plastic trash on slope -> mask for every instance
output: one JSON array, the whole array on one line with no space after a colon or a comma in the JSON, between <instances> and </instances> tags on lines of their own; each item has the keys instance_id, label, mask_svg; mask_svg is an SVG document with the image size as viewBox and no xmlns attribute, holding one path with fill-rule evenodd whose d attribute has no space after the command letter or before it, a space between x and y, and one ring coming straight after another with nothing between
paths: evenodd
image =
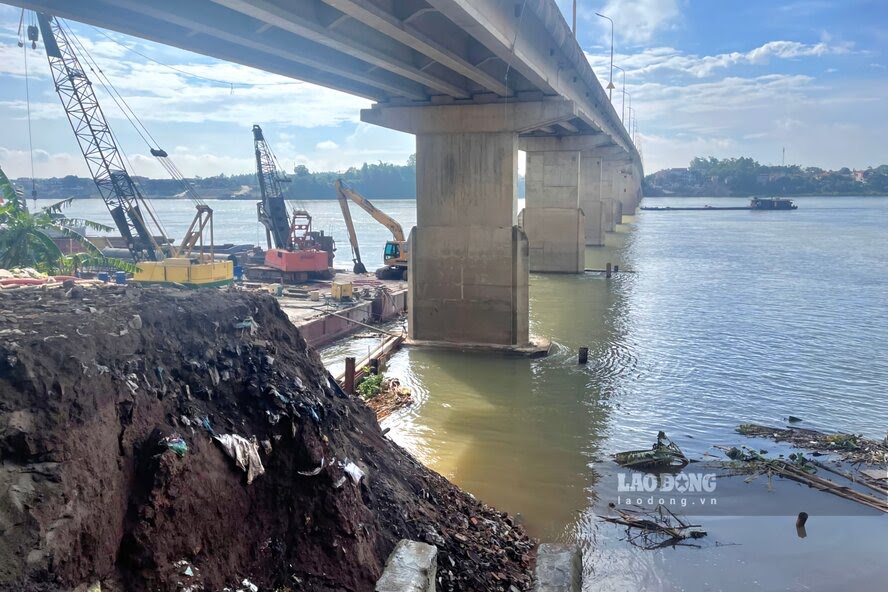
<instances>
[{"instance_id":1,"label":"plastic trash on slope","mask_svg":"<svg viewBox=\"0 0 888 592\"><path fill-rule=\"evenodd\" d=\"M264 474L265 470L260 458L258 444L255 437L250 440L234 434L225 434L214 438L219 444L229 457L233 459L238 467L247 473L247 484L251 484L256 478Z\"/></svg>"}]
</instances>

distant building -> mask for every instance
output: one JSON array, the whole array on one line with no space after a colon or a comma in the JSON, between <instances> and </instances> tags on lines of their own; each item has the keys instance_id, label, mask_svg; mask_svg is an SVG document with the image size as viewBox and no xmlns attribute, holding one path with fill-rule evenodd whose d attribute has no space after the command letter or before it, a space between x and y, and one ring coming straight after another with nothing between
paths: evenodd
<instances>
[{"instance_id":1,"label":"distant building","mask_svg":"<svg viewBox=\"0 0 888 592\"><path fill-rule=\"evenodd\" d=\"M853 170L852 173L852 180L863 183L866 182L866 176L867 170Z\"/></svg>"}]
</instances>

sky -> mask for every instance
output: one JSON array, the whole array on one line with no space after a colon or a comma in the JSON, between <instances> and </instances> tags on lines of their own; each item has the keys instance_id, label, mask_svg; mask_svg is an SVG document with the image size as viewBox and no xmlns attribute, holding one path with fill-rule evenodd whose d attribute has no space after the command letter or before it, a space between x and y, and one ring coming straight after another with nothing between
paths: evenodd
<instances>
[{"instance_id":1,"label":"sky","mask_svg":"<svg viewBox=\"0 0 888 592\"><path fill-rule=\"evenodd\" d=\"M752 157L765 164L785 163L836 169L844 166L859 168L888 163L888 3L883 0L751 0L728 2L709 0L578 0L578 40L599 79L606 84L610 74L610 23L594 14L598 11L614 20L614 64L625 69L626 106L631 101L646 172L686 165L696 156ZM254 169L251 126L259 123L283 167L303 164L313 171L342 170L368 162L404 163L416 147L413 136L359 122L359 110L370 106L368 100L75 22L71 29L186 176L250 173ZM21 10L0 3L0 164L10 177L30 177L32 156L35 177L89 174L53 88L42 46L18 48L16 36ZM146 146L101 88L100 102L137 175L165 177ZM613 100L618 113L623 113L623 74L615 68ZM26 92L30 94L32 151L29 146ZM572 0L557 0L570 23Z\"/></svg>"}]
</instances>

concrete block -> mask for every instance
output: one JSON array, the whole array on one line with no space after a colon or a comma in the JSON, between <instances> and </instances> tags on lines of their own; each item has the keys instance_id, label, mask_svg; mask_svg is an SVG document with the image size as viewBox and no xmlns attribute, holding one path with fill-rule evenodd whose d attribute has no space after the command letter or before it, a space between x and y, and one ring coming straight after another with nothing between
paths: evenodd
<instances>
[{"instance_id":1,"label":"concrete block","mask_svg":"<svg viewBox=\"0 0 888 592\"><path fill-rule=\"evenodd\" d=\"M600 246L604 245L604 231L602 225L602 217L603 205L601 201L597 200L588 202L582 207L585 214L585 244L588 246Z\"/></svg>"},{"instance_id":2,"label":"concrete block","mask_svg":"<svg viewBox=\"0 0 888 592\"><path fill-rule=\"evenodd\" d=\"M409 337L414 340L497 345L523 345L528 343L527 240L524 234L513 227L505 228L470 226L461 228L432 226L423 228L416 227L411 234L411 253L408 272L409 293L408 316Z\"/></svg>"},{"instance_id":3,"label":"concrete block","mask_svg":"<svg viewBox=\"0 0 888 592\"><path fill-rule=\"evenodd\" d=\"M613 219L613 223L616 227L616 225L622 224L622 218L623 212L622 208L623 204L620 200L613 200L613 209L612 213Z\"/></svg>"},{"instance_id":4,"label":"concrete block","mask_svg":"<svg viewBox=\"0 0 888 592\"><path fill-rule=\"evenodd\" d=\"M541 544L538 549L533 592L580 592L582 585L582 564L579 549L573 546L552 544Z\"/></svg>"},{"instance_id":5,"label":"concrete block","mask_svg":"<svg viewBox=\"0 0 888 592\"><path fill-rule=\"evenodd\" d=\"M576 151L550 151L546 152L528 152L528 165L526 173L526 203L528 207L558 207L572 209L579 207L579 195L578 191L579 183L580 153Z\"/></svg>"},{"instance_id":6,"label":"concrete block","mask_svg":"<svg viewBox=\"0 0 888 592\"><path fill-rule=\"evenodd\" d=\"M459 133L455 134L426 134L417 136L417 225L421 228L428 226L464 226L469 219L473 224L506 227L514 226L517 213L517 135L512 133Z\"/></svg>"},{"instance_id":7,"label":"concrete block","mask_svg":"<svg viewBox=\"0 0 888 592\"><path fill-rule=\"evenodd\" d=\"M601 202L602 206L601 215L601 225L603 232L613 232L615 229L614 215L615 207L616 200L610 199L602 199Z\"/></svg>"},{"instance_id":8,"label":"concrete block","mask_svg":"<svg viewBox=\"0 0 888 592\"><path fill-rule=\"evenodd\" d=\"M581 209L545 208L527 207L523 213L524 230L528 237L529 249L529 268L531 272L582 273L585 262L585 215Z\"/></svg>"},{"instance_id":9,"label":"concrete block","mask_svg":"<svg viewBox=\"0 0 888 592\"><path fill-rule=\"evenodd\" d=\"M571 187L576 188L578 183L578 161L579 153L573 152L571 153L544 153L552 162L545 163L543 169L543 181L546 186L551 187Z\"/></svg>"},{"instance_id":10,"label":"concrete block","mask_svg":"<svg viewBox=\"0 0 888 592\"><path fill-rule=\"evenodd\" d=\"M404 539L399 541L387 561L382 575L375 586L375 592L435 592L437 550L435 546L419 542Z\"/></svg>"}]
</instances>

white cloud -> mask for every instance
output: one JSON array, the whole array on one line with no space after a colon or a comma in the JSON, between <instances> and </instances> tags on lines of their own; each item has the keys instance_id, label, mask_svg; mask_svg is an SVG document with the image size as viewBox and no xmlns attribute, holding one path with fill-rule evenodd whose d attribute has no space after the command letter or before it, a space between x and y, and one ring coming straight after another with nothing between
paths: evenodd
<instances>
[{"instance_id":1,"label":"white cloud","mask_svg":"<svg viewBox=\"0 0 888 592\"><path fill-rule=\"evenodd\" d=\"M596 20L602 23L602 40L606 40L606 45L610 47L610 23L595 15L597 11L614 20L614 38L631 43L644 43L650 41L658 31L674 26L680 16L680 12L677 0L608 0L604 7L599 9L587 8L581 5L578 9L579 14L586 20Z\"/></svg>"},{"instance_id":2,"label":"white cloud","mask_svg":"<svg viewBox=\"0 0 888 592\"><path fill-rule=\"evenodd\" d=\"M882 139L888 132L888 122L881 117L888 94L888 81L844 81L840 84L826 84L808 75L771 75L752 78L730 77L722 80L672 86L658 83L643 84L635 88L633 106L637 106L646 170L652 172L661 168L684 166L695 156L750 156L764 163L774 162L779 148L786 146L788 161L809 166L836 167L852 161L857 166L874 166L888 161Z\"/></svg>"},{"instance_id":3,"label":"white cloud","mask_svg":"<svg viewBox=\"0 0 888 592\"><path fill-rule=\"evenodd\" d=\"M744 65L767 65L774 59L788 60L809 57L847 54L852 50L848 44L832 45L826 42L808 44L792 41L771 41L745 52L734 52L705 56L684 53L671 47L655 47L633 54L619 54L614 57L614 62L624 68L628 79L636 78L664 71L670 71L682 73L698 78L704 78L713 75L716 71ZM595 71L604 72L609 68L609 56L587 53L586 56Z\"/></svg>"},{"instance_id":4,"label":"white cloud","mask_svg":"<svg viewBox=\"0 0 888 592\"><path fill-rule=\"evenodd\" d=\"M834 3L824 0L801 0L780 6L778 10L798 17L809 16L836 6Z\"/></svg>"},{"instance_id":5,"label":"white cloud","mask_svg":"<svg viewBox=\"0 0 888 592\"><path fill-rule=\"evenodd\" d=\"M316 148L320 150L334 150L340 147L336 142L330 140L326 140L316 144Z\"/></svg>"},{"instance_id":6,"label":"white cloud","mask_svg":"<svg viewBox=\"0 0 888 592\"><path fill-rule=\"evenodd\" d=\"M370 106L369 100L233 63L220 62L176 49L166 66L151 62L129 51L127 47L137 48L147 55L157 55L163 46L109 33L107 38L92 39L90 34L77 34L78 39L104 74L143 120L176 123L222 122L249 126L254 120L306 128L338 125L345 122L357 122L360 110ZM50 73L42 45L35 50L27 48L33 101L36 89L43 87L47 95L54 95L49 85ZM24 74L23 50L12 44L0 47L0 75L18 77ZM81 61L93 82L108 117L120 117L118 110L104 90L100 78L81 55ZM64 116L57 102L51 110L47 102L35 116L32 103L32 117L48 118ZM0 108L20 110L20 105L5 102ZM15 27L5 26L1 30L14 34Z\"/></svg>"},{"instance_id":7,"label":"white cloud","mask_svg":"<svg viewBox=\"0 0 888 592\"><path fill-rule=\"evenodd\" d=\"M56 153L52 154L44 150L36 149L34 155L35 176L39 177L62 176L71 174L89 177L89 172L81 154ZM11 178L30 176L31 166L30 152L23 150L13 150L0 146L0 163L7 175Z\"/></svg>"}]
</instances>

